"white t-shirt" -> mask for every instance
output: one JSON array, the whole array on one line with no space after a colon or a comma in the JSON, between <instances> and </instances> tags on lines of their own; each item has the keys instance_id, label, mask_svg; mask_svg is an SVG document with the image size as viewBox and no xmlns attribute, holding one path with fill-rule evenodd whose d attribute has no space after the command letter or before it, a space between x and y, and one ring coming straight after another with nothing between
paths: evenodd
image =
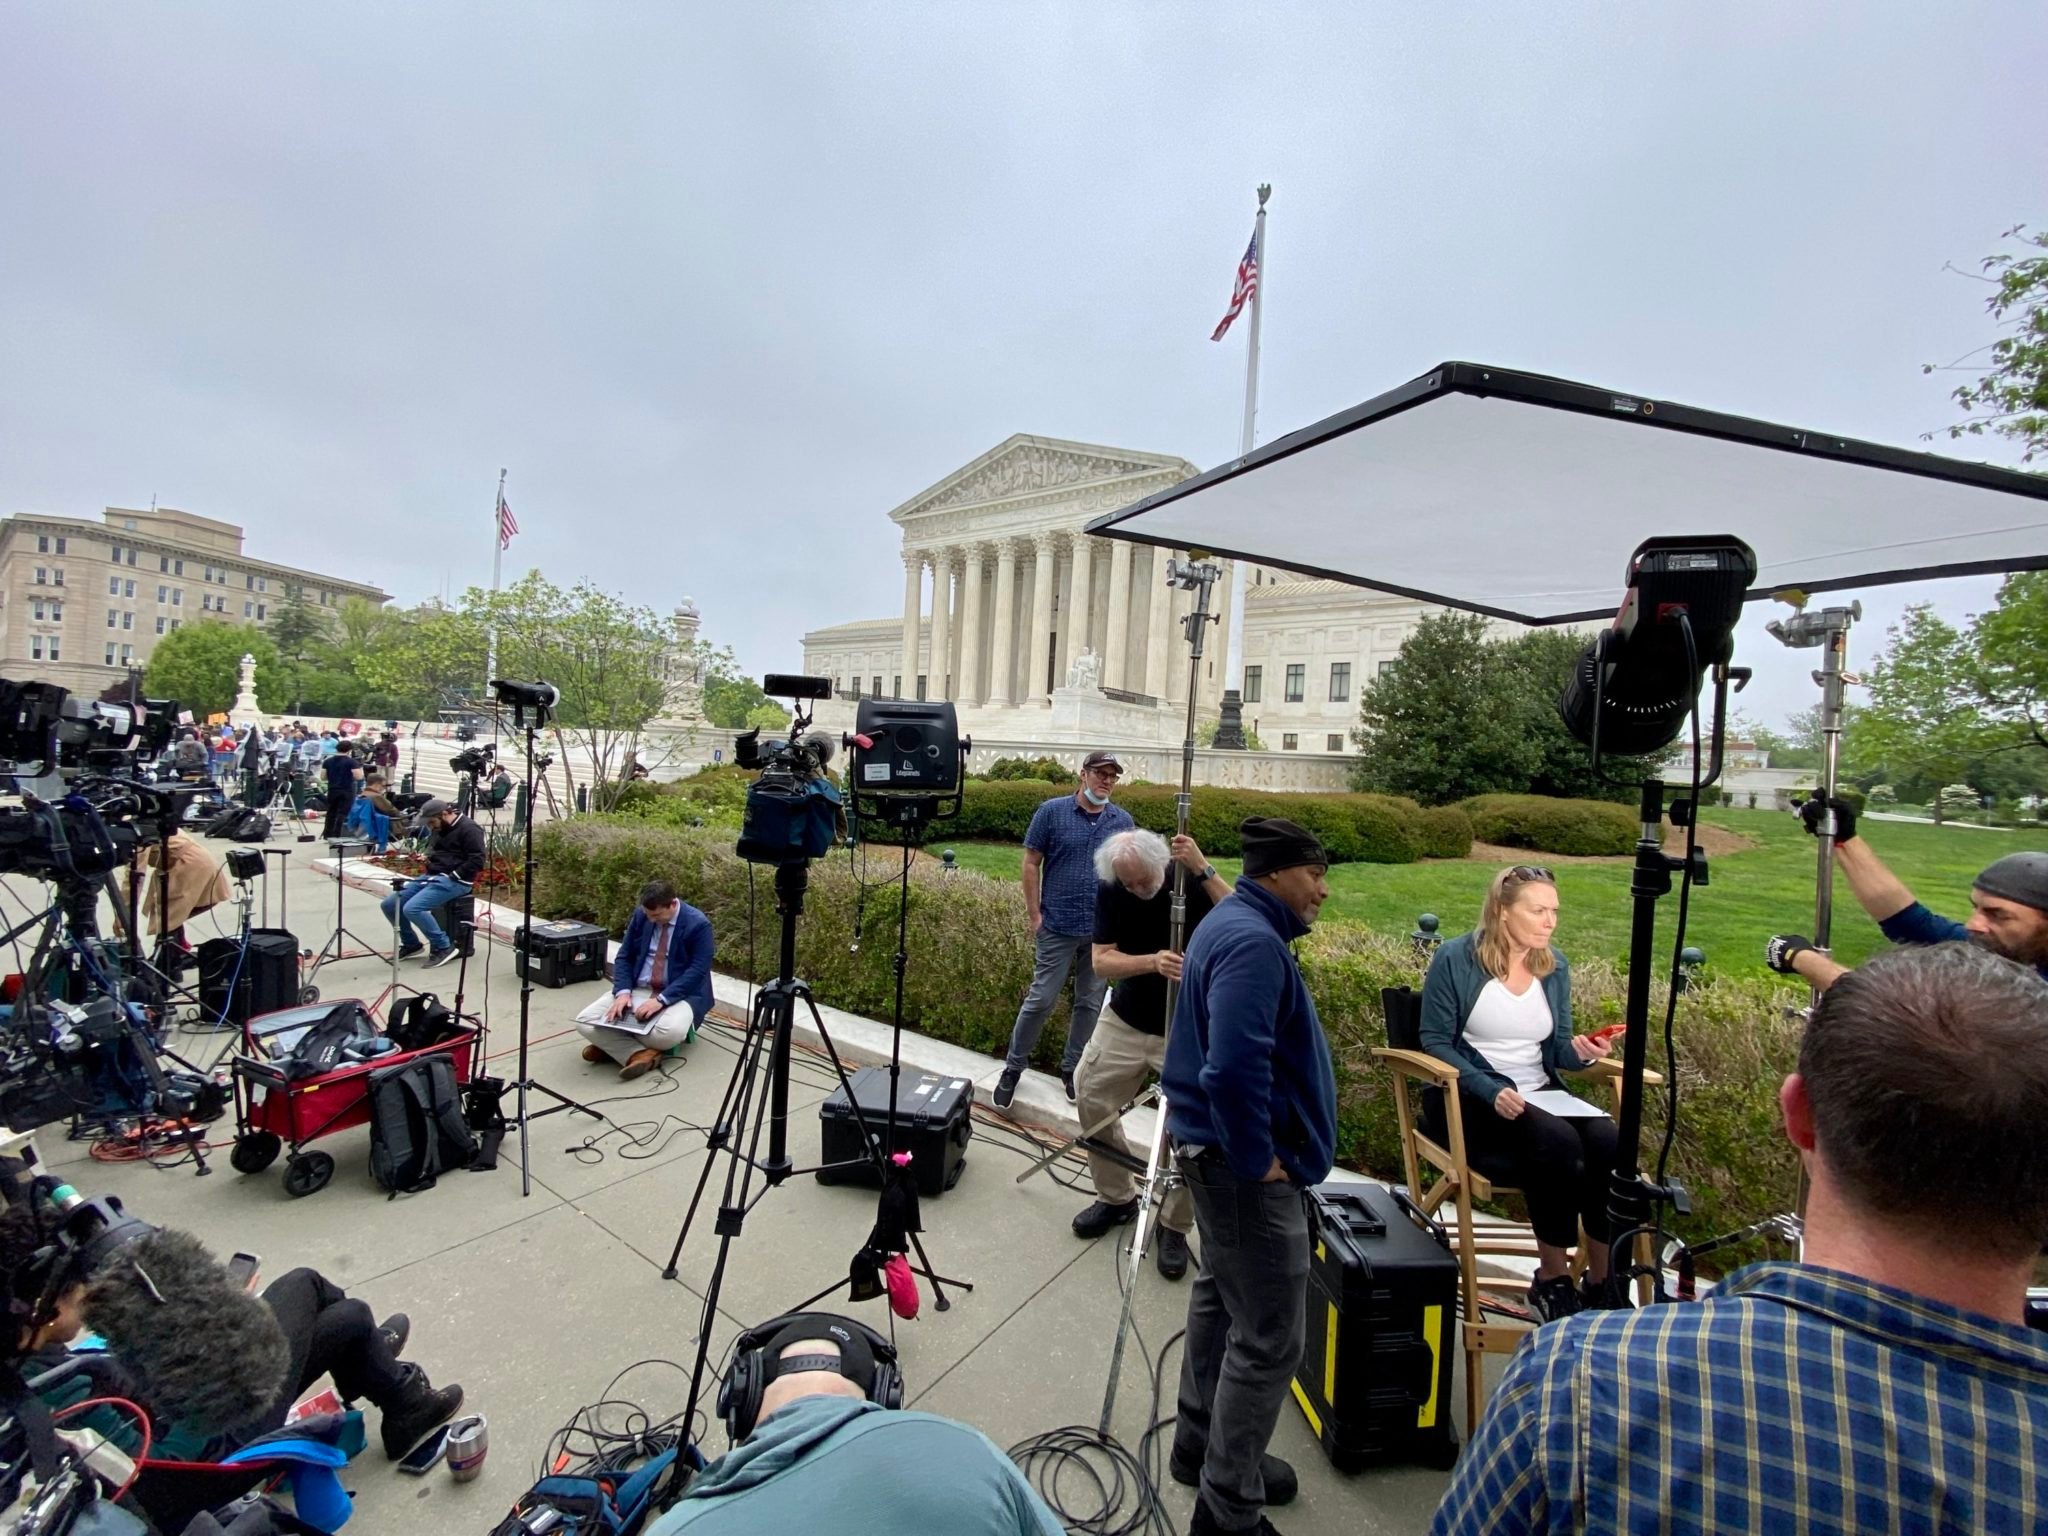
<instances>
[{"instance_id":1,"label":"white t-shirt","mask_svg":"<svg viewBox=\"0 0 2048 1536\"><path fill-rule=\"evenodd\" d=\"M1466 1026L1466 1042L1524 1095L1551 1086L1542 1064L1542 1045L1554 1034L1555 1022L1541 980L1533 980L1525 992L1518 997L1497 978L1488 981L1475 1005Z\"/></svg>"}]
</instances>

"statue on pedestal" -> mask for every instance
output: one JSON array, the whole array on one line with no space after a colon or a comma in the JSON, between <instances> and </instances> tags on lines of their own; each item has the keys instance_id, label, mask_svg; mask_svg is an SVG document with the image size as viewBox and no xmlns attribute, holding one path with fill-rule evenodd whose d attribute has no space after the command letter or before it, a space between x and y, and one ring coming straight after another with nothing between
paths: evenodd
<instances>
[{"instance_id":1,"label":"statue on pedestal","mask_svg":"<svg viewBox=\"0 0 2048 1536\"><path fill-rule=\"evenodd\" d=\"M1066 683L1068 688L1085 691L1099 691L1099 682L1101 671L1101 660L1090 647L1084 646L1078 655L1071 658Z\"/></svg>"},{"instance_id":2,"label":"statue on pedestal","mask_svg":"<svg viewBox=\"0 0 2048 1536\"><path fill-rule=\"evenodd\" d=\"M231 720L244 723L261 721L263 713L256 697L255 678L256 661L252 654L246 653L241 657L237 693L229 712Z\"/></svg>"},{"instance_id":3,"label":"statue on pedestal","mask_svg":"<svg viewBox=\"0 0 2048 1536\"><path fill-rule=\"evenodd\" d=\"M703 668L697 637L701 622L700 612L691 598L685 596L670 617L672 638L661 659L664 699L657 720L660 724L674 726L696 726L706 723L702 711Z\"/></svg>"}]
</instances>

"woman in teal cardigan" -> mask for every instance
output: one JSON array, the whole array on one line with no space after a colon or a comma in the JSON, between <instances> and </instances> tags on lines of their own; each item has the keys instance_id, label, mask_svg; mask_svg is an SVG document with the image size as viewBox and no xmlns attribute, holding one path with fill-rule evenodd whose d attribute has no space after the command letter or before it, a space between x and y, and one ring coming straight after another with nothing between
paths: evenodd
<instances>
[{"instance_id":1,"label":"woman in teal cardigan","mask_svg":"<svg viewBox=\"0 0 2048 1536\"><path fill-rule=\"evenodd\" d=\"M1550 941L1558 920L1558 892L1548 869L1523 865L1501 871L1488 890L1477 930L1442 944L1431 965L1421 995L1423 1049L1457 1070L1468 1162L1482 1174L1523 1190L1538 1246L1538 1271L1527 1295L1540 1319L1552 1320L1600 1303L1609 1263L1607 1207L1616 1148L1616 1126L1607 1115L1579 1117L1553 1114L1527 1101L1529 1093L1562 1088L1558 1072L1580 1069L1608 1053L1608 1044L1572 1035L1568 965ZM1567 1267L1582 1221L1587 1235L1585 1286L1575 1291Z\"/></svg>"}]
</instances>

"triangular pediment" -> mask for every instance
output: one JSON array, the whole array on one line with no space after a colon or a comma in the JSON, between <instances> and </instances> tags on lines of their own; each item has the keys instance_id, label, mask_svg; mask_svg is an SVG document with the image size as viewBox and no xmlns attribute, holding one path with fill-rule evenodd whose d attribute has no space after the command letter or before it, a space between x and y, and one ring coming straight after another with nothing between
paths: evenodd
<instances>
[{"instance_id":1,"label":"triangular pediment","mask_svg":"<svg viewBox=\"0 0 2048 1536\"><path fill-rule=\"evenodd\" d=\"M1019 433L902 504L889 515L900 524L920 514L972 505L987 504L1123 479L1171 474L1177 479L1195 474L1195 467L1182 458Z\"/></svg>"}]
</instances>

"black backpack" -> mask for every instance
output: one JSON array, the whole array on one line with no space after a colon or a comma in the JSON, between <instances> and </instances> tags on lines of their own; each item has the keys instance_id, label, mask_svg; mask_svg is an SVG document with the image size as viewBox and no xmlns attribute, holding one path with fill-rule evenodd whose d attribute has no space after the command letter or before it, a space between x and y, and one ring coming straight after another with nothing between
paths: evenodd
<instances>
[{"instance_id":1,"label":"black backpack","mask_svg":"<svg viewBox=\"0 0 2048 1536\"><path fill-rule=\"evenodd\" d=\"M437 1045L461 1032L461 1026L454 1013L432 993L401 997L390 1010L385 1032L401 1052L413 1052Z\"/></svg>"},{"instance_id":2,"label":"black backpack","mask_svg":"<svg viewBox=\"0 0 2048 1536\"><path fill-rule=\"evenodd\" d=\"M392 1196L431 1188L442 1172L468 1167L476 1157L477 1142L464 1115L451 1057L439 1053L370 1073L369 1085L371 1124L370 1168L374 1179Z\"/></svg>"},{"instance_id":3,"label":"black backpack","mask_svg":"<svg viewBox=\"0 0 2048 1536\"><path fill-rule=\"evenodd\" d=\"M278 1063L288 1080L296 1081L321 1075L360 1059L362 1050L377 1038L375 1026L359 1000L349 999L329 1005L325 1016L312 1024Z\"/></svg>"}]
</instances>

